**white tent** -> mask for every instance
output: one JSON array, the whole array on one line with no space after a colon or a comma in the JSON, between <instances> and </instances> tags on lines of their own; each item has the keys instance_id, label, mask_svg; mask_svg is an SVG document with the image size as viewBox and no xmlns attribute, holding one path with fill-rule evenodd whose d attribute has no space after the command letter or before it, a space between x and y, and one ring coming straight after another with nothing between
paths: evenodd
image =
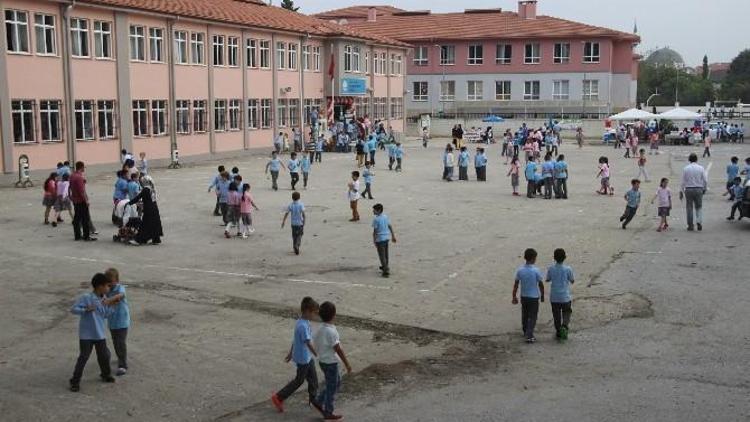
<instances>
[{"instance_id":1,"label":"white tent","mask_svg":"<svg viewBox=\"0 0 750 422\"><path fill-rule=\"evenodd\" d=\"M661 119L674 120L683 120L691 121L703 119L703 115L683 108L678 107L660 114L657 116Z\"/></svg>"},{"instance_id":2,"label":"white tent","mask_svg":"<svg viewBox=\"0 0 750 422\"><path fill-rule=\"evenodd\" d=\"M653 119L657 116L649 112L639 109L633 108L609 117L610 121L611 120L621 121L619 120L627 121L644 120L644 121Z\"/></svg>"}]
</instances>

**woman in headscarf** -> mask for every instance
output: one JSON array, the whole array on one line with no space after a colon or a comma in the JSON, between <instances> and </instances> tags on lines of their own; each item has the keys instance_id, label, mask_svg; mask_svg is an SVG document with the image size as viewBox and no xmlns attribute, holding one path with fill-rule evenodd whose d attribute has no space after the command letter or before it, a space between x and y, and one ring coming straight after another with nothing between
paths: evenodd
<instances>
[{"instance_id":1,"label":"woman in headscarf","mask_svg":"<svg viewBox=\"0 0 750 422\"><path fill-rule=\"evenodd\" d=\"M159 210L157 203L157 194L151 176L145 176L141 178L141 183L143 188L137 196L130 201L131 204L135 204L141 201L143 213L141 226L135 238L131 243L139 245L146 244L149 240L155 245L161 243L160 237L162 237L163 233Z\"/></svg>"}]
</instances>

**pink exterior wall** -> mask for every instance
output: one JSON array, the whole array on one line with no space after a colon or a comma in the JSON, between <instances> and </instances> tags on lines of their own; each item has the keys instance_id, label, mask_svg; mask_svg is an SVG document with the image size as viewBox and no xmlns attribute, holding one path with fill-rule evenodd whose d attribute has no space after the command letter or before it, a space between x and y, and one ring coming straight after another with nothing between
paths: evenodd
<instances>
[{"instance_id":1,"label":"pink exterior wall","mask_svg":"<svg viewBox=\"0 0 750 422\"><path fill-rule=\"evenodd\" d=\"M390 81L390 96L395 98L404 97L405 93L404 92L404 76L391 76ZM378 96L379 91L375 91L376 96Z\"/></svg>"},{"instance_id":2,"label":"pink exterior wall","mask_svg":"<svg viewBox=\"0 0 750 422\"><path fill-rule=\"evenodd\" d=\"M226 131L224 132L218 132L215 134L216 144L216 152L234 151L243 150L243 136L242 131Z\"/></svg>"},{"instance_id":3,"label":"pink exterior wall","mask_svg":"<svg viewBox=\"0 0 750 422\"><path fill-rule=\"evenodd\" d=\"M614 45L612 55L613 62L612 69L612 73L622 73L626 74L631 73L631 70L633 62L633 51L632 42L615 42Z\"/></svg>"},{"instance_id":4,"label":"pink exterior wall","mask_svg":"<svg viewBox=\"0 0 750 422\"><path fill-rule=\"evenodd\" d=\"M208 101L208 65L175 64L175 100L191 100L191 108L193 100L203 100ZM177 134L177 147L182 158L193 155L202 155L210 153L210 142L209 133L193 133L185 135ZM185 31L189 33L203 33L207 40L207 26L183 21L179 21L174 26L174 31ZM206 48L204 60L208 60L208 50ZM193 118L191 110L190 122L192 126Z\"/></svg>"}]
</instances>

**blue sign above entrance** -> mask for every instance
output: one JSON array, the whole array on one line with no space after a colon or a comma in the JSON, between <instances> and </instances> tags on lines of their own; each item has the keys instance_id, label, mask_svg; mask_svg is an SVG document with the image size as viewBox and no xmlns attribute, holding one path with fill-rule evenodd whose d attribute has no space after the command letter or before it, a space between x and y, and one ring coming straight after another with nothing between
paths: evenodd
<instances>
[{"instance_id":1,"label":"blue sign above entrance","mask_svg":"<svg viewBox=\"0 0 750 422\"><path fill-rule=\"evenodd\" d=\"M366 79L362 78L342 78L341 83L341 95L365 95L367 92L367 88Z\"/></svg>"}]
</instances>

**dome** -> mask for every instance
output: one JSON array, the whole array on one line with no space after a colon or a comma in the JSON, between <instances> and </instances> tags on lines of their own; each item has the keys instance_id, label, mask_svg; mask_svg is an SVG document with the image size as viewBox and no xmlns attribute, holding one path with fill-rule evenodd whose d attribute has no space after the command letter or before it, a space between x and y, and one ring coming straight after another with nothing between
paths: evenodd
<instances>
[{"instance_id":1,"label":"dome","mask_svg":"<svg viewBox=\"0 0 750 422\"><path fill-rule=\"evenodd\" d=\"M653 65L660 66L680 67L684 66L684 61L682 57L679 53L672 49L667 47L663 47L665 48L658 49L651 52L646 59L646 62Z\"/></svg>"}]
</instances>

